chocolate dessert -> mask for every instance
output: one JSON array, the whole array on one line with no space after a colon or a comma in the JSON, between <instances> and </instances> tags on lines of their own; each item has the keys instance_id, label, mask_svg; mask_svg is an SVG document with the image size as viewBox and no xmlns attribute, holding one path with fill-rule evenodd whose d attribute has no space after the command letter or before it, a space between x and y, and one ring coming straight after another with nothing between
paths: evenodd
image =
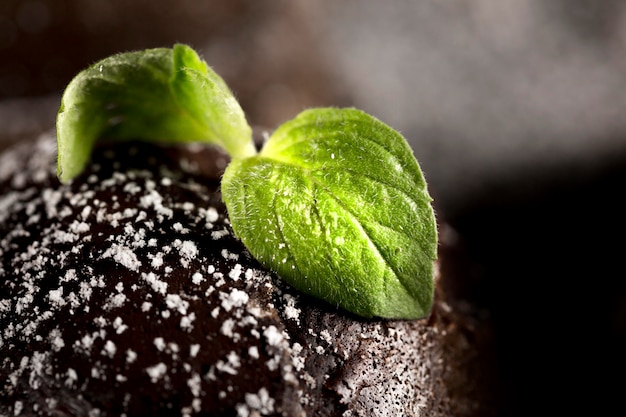
<instances>
[{"instance_id":1,"label":"chocolate dessert","mask_svg":"<svg viewBox=\"0 0 626 417\"><path fill-rule=\"evenodd\" d=\"M50 131L35 140L10 147L0 157L0 415L109 416L270 416L458 416L491 415L492 405L485 394L483 369L479 365L488 328L454 290L459 269L454 261L455 235L442 221L434 307L430 316L420 320L363 319L296 291L256 261L233 234L218 183L229 157L215 148L193 145L162 147L153 144L129 142L97 146L84 173L65 185L57 179L55 133Z\"/></svg>"}]
</instances>

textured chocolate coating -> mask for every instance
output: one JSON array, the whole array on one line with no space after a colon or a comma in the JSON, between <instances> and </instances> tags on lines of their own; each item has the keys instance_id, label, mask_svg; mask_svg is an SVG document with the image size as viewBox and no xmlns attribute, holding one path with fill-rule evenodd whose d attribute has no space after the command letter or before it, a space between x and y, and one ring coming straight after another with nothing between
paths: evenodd
<instances>
[{"instance_id":1,"label":"textured chocolate coating","mask_svg":"<svg viewBox=\"0 0 626 417\"><path fill-rule=\"evenodd\" d=\"M468 415L477 408L468 399L448 388L466 377L462 362L454 362L472 351L451 324L450 306L439 299L430 320L408 321L362 320L298 293L256 262L233 234L219 192L219 176L228 158L212 149L170 148L134 143L98 147L88 170L70 184L60 185L55 175L56 146L52 132L29 144L20 145L0 155L0 414L76 416L175 416L210 415L231 416L431 416Z\"/></svg>"}]
</instances>

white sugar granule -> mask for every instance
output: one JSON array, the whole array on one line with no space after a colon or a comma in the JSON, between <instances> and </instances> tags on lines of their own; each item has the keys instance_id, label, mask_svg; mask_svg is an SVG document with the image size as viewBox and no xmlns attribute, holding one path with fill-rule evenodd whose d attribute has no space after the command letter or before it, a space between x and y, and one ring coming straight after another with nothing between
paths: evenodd
<instances>
[{"instance_id":1,"label":"white sugar granule","mask_svg":"<svg viewBox=\"0 0 626 417\"><path fill-rule=\"evenodd\" d=\"M215 222L219 219L219 215L217 210L213 207L209 207L206 211L206 221L210 223L214 223Z\"/></svg>"},{"instance_id":2,"label":"white sugar granule","mask_svg":"<svg viewBox=\"0 0 626 417\"><path fill-rule=\"evenodd\" d=\"M75 234L88 233L90 229L90 225L84 222L75 221L70 224L69 228L71 233Z\"/></svg>"},{"instance_id":3,"label":"white sugar granule","mask_svg":"<svg viewBox=\"0 0 626 417\"><path fill-rule=\"evenodd\" d=\"M163 255L162 253L158 253L154 255L154 257L151 262L151 266L156 269L160 268L163 264Z\"/></svg>"},{"instance_id":4,"label":"white sugar granule","mask_svg":"<svg viewBox=\"0 0 626 417\"><path fill-rule=\"evenodd\" d=\"M295 307L295 297L289 294L285 294L283 298L286 302L286 305L284 309L284 314L287 319L291 319L298 323L300 322L299 318L301 310Z\"/></svg>"},{"instance_id":5,"label":"white sugar granule","mask_svg":"<svg viewBox=\"0 0 626 417\"><path fill-rule=\"evenodd\" d=\"M166 294L168 283L158 279L154 273L150 272L149 274L142 273L142 278L151 286L153 290L160 293L164 295Z\"/></svg>"},{"instance_id":6,"label":"white sugar granule","mask_svg":"<svg viewBox=\"0 0 626 417\"><path fill-rule=\"evenodd\" d=\"M200 350L200 344L191 344L190 349L190 357L195 358L199 352Z\"/></svg>"},{"instance_id":7,"label":"white sugar granule","mask_svg":"<svg viewBox=\"0 0 626 417\"><path fill-rule=\"evenodd\" d=\"M118 293L109 297L106 302L103 306L104 309L108 311L123 306L127 299L126 295L122 293Z\"/></svg>"},{"instance_id":8,"label":"white sugar granule","mask_svg":"<svg viewBox=\"0 0 626 417\"><path fill-rule=\"evenodd\" d=\"M155 346L159 351L163 351L165 349L166 345L164 339L161 337L156 337L153 342Z\"/></svg>"},{"instance_id":9,"label":"white sugar granule","mask_svg":"<svg viewBox=\"0 0 626 417\"><path fill-rule=\"evenodd\" d=\"M237 368L238 369L241 365L239 357L235 352L231 351L227 356L227 361L219 360L216 364L216 369L221 372L230 374L235 376L238 372Z\"/></svg>"},{"instance_id":10,"label":"white sugar granule","mask_svg":"<svg viewBox=\"0 0 626 417\"><path fill-rule=\"evenodd\" d=\"M245 396L246 405L252 410L259 412L254 415L259 413L262 415L270 414L274 412L274 406L275 400L269 396L268 390L264 387L259 390L257 394L250 393L246 393Z\"/></svg>"},{"instance_id":11,"label":"white sugar granule","mask_svg":"<svg viewBox=\"0 0 626 417\"><path fill-rule=\"evenodd\" d=\"M146 367L146 371L150 377L152 382L155 383L165 375L167 371L167 366L163 363L162 362L158 364L147 368Z\"/></svg>"},{"instance_id":12,"label":"white sugar granule","mask_svg":"<svg viewBox=\"0 0 626 417\"><path fill-rule=\"evenodd\" d=\"M319 334L323 340L325 340L327 343L332 344L332 338L328 330L324 329Z\"/></svg>"},{"instance_id":13,"label":"white sugar granule","mask_svg":"<svg viewBox=\"0 0 626 417\"><path fill-rule=\"evenodd\" d=\"M117 350L117 348L115 344L111 340L107 340L107 342L106 342L103 350L103 354L105 354L109 357L112 358L115 354Z\"/></svg>"},{"instance_id":14,"label":"white sugar granule","mask_svg":"<svg viewBox=\"0 0 626 417\"><path fill-rule=\"evenodd\" d=\"M130 349L129 348L126 352L126 362L129 363L134 363L137 358L137 353Z\"/></svg>"},{"instance_id":15,"label":"white sugar granule","mask_svg":"<svg viewBox=\"0 0 626 417\"><path fill-rule=\"evenodd\" d=\"M201 393L201 379L199 374L195 373L194 373L191 378L187 380L187 384L191 391L194 397L199 397Z\"/></svg>"},{"instance_id":16,"label":"white sugar granule","mask_svg":"<svg viewBox=\"0 0 626 417\"><path fill-rule=\"evenodd\" d=\"M234 266L234 267L228 274L229 277L235 281L239 279L243 271L242 270L242 265L238 263Z\"/></svg>"},{"instance_id":17,"label":"white sugar granule","mask_svg":"<svg viewBox=\"0 0 626 417\"><path fill-rule=\"evenodd\" d=\"M236 323L233 319L226 319L222 324L220 330L222 334L235 340L238 340L238 334L233 331L234 328Z\"/></svg>"},{"instance_id":18,"label":"white sugar granule","mask_svg":"<svg viewBox=\"0 0 626 417\"><path fill-rule=\"evenodd\" d=\"M238 260L239 256L239 254L230 252L226 249L222 249L221 252L222 257L224 257L224 259L234 260Z\"/></svg>"},{"instance_id":19,"label":"white sugar granule","mask_svg":"<svg viewBox=\"0 0 626 417\"><path fill-rule=\"evenodd\" d=\"M166 304L168 308L178 311L182 315L187 315L187 310L189 306L189 302L182 299L179 295L175 294L166 294Z\"/></svg>"},{"instance_id":20,"label":"white sugar granule","mask_svg":"<svg viewBox=\"0 0 626 417\"><path fill-rule=\"evenodd\" d=\"M191 241L183 241L179 249L179 252L181 256L187 259L195 259L198 253L198 251L197 247L195 243Z\"/></svg>"},{"instance_id":21,"label":"white sugar granule","mask_svg":"<svg viewBox=\"0 0 626 417\"><path fill-rule=\"evenodd\" d=\"M211 232L211 238L214 240L219 240L219 239L228 235L229 235L229 233L227 229L222 229L224 230L220 230Z\"/></svg>"},{"instance_id":22,"label":"white sugar granule","mask_svg":"<svg viewBox=\"0 0 626 417\"><path fill-rule=\"evenodd\" d=\"M266 338L270 346L277 346L284 340L284 336L283 335L274 325L270 325L264 330L263 334Z\"/></svg>"},{"instance_id":23,"label":"white sugar granule","mask_svg":"<svg viewBox=\"0 0 626 417\"><path fill-rule=\"evenodd\" d=\"M114 261L124 266L132 271L137 271L141 264L136 255L131 249L125 246L114 243L111 247L104 252L102 256L104 258L112 257Z\"/></svg>"},{"instance_id":24,"label":"white sugar granule","mask_svg":"<svg viewBox=\"0 0 626 417\"><path fill-rule=\"evenodd\" d=\"M49 340L53 351L58 352L65 346L65 343L62 337L62 335L61 331L57 328L51 331L48 337Z\"/></svg>"},{"instance_id":25,"label":"white sugar granule","mask_svg":"<svg viewBox=\"0 0 626 417\"><path fill-rule=\"evenodd\" d=\"M243 306L248 302L249 296L246 292L233 288L230 293L220 293L220 297L222 300L221 306L225 311L229 311L234 308Z\"/></svg>"},{"instance_id":26,"label":"white sugar granule","mask_svg":"<svg viewBox=\"0 0 626 417\"><path fill-rule=\"evenodd\" d=\"M115 329L117 334L122 334L126 329L127 331L128 326L124 324L122 318L118 316L114 321L113 324L113 328Z\"/></svg>"},{"instance_id":27,"label":"white sugar granule","mask_svg":"<svg viewBox=\"0 0 626 417\"><path fill-rule=\"evenodd\" d=\"M49 301L52 306L56 308L60 308L66 304L66 302L64 298L63 297L63 287L59 287L59 288L55 290L51 290L48 295Z\"/></svg>"},{"instance_id":28,"label":"white sugar granule","mask_svg":"<svg viewBox=\"0 0 626 417\"><path fill-rule=\"evenodd\" d=\"M193 312L188 315L182 317L180 323L180 328L186 331L191 331L193 328L193 321L195 321L196 317L195 312L194 314Z\"/></svg>"},{"instance_id":29,"label":"white sugar granule","mask_svg":"<svg viewBox=\"0 0 626 417\"><path fill-rule=\"evenodd\" d=\"M61 280L61 282L66 282L73 281L77 279L77 274L75 269L71 269L67 270L64 276Z\"/></svg>"},{"instance_id":30,"label":"white sugar granule","mask_svg":"<svg viewBox=\"0 0 626 417\"><path fill-rule=\"evenodd\" d=\"M249 346L248 352L249 356L255 359L257 359L259 358L259 354L258 347L256 346L251 346L250 348Z\"/></svg>"},{"instance_id":31,"label":"white sugar granule","mask_svg":"<svg viewBox=\"0 0 626 417\"><path fill-rule=\"evenodd\" d=\"M67 373L67 379L66 379L64 384L68 387L72 387L75 382L77 381L78 377L77 372L72 368L68 368Z\"/></svg>"},{"instance_id":32,"label":"white sugar granule","mask_svg":"<svg viewBox=\"0 0 626 417\"><path fill-rule=\"evenodd\" d=\"M197 272L192 275L192 282L196 285L198 285L205 281L201 273Z\"/></svg>"}]
</instances>

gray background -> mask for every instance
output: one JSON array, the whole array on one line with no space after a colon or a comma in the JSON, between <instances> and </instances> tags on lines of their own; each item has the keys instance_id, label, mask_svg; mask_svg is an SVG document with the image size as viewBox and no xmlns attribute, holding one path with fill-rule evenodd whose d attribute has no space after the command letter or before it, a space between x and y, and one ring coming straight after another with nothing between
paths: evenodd
<instances>
[{"instance_id":1,"label":"gray background","mask_svg":"<svg viewBox=\"0 0 626 417\"><path fill-rule=\"evenodd\" d=\"M74 73L93 61L118 51L186 42L198 49L208 61L227 80L243 104L252 123L272 128L307 106L352 105L364 109L401 131L413 146L441 211L453 215L486 195L527 192L552 181L589 175L626 153L626 76L626 3L616 0L590 1L544 0L409 1L405 0L283 1L258 2L250 1L136 1L4 0L0 6L0 109L5 135L52 122L58 94ZM12 98L40 97L33 120L19 121L23 109Z\"/></svg>"}]
</instances>

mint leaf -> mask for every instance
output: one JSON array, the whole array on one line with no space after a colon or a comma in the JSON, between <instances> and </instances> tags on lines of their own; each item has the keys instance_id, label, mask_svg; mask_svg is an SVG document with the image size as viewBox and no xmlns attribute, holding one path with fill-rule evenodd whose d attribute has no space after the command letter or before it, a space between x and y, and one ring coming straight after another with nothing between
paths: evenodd
<instances>
[{"instance_id":1,"label":"mint leaf","mask_svg":"<svg viewBox=\"0 0 626 417\"><path fill-rule=\"evenodd\" d=\"M410 147L399 133L378 120L357 109L312 109L304 112L275 131L261 152L257 155L244 113L225 83L191 48L180 44L171 49L160 48L114 55L95 64L78 74L66 88L57 117L58 176L65 183L80 174L90 157L92 148L99 139L120 140L140 139L167 143L204 142L222 146L233 159L223 175L222 190L234 231L254 256L298 289L364 317L417 318L426 316L432 307L434 286L434 265L437 249L436 221L424 178Z\"/></svg>"},{"instance_id":2,"label":"mint leaf","mask_svg":"<svg viewBox=\"0 0 626 417\"><path fill-rule=\"evenodd\" d=\"M254 256L296 288L361 316L414 319L428 315L433 302L434 280L434 263L437 247L436 221L424 178L410 147L400 134L380 121L357 109L311 109L302 113L276 130L258 155L233 160L227 168L222 180L222 192L234 231Z\"/></svg>"},{"instance_id":3,"label":"mint leaf","mask_svg":"<svg viewBox=\"0 0 626 417\"><path fill-rule=\"evenodd\" d=\"M249 156L256 153L252 140L251 131L241 108L223 80L188 46L178 44L171 48L160 48L119 54L103 59L78 74L70 83L64 92L57 119L58 161L58 176L64 183L81 173L89 159L94 143L101 138L120 140L141 139L168 143L191 142L204 142L221 146L233 157Z\"/></svg>"}]
</instances>

